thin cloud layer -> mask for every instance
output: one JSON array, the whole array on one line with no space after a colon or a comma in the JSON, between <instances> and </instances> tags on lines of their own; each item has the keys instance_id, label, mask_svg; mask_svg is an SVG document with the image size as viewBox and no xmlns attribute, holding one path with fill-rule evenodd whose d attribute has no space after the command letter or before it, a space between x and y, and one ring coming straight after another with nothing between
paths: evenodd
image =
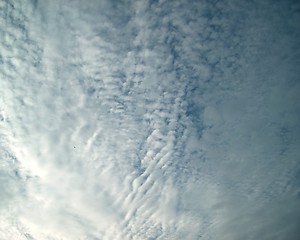
<instances>
[{"instance_id":1,"label":"thin cloud layer","mask_svg":"<svg viewBox=\"0 0 300 240\"><path fill-rule=\"evenodd\" d=\"M300 5L292 1L278 1L276 5L269 1L230 1L226 2L196 1L27 1L0 1L0 213L0 239L138 239L297 239L300 219L299 203L300 141L299 77L298 60L300 32L298 26Z\"/></svg>"}]
</instances>

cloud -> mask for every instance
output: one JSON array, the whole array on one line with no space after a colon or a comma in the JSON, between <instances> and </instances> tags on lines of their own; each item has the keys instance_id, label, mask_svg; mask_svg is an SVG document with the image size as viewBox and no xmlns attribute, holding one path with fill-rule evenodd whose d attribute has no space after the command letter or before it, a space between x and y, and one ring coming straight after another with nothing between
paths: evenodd
<instances>
[{"instance_id":1,"label":"cloud","mask_svg":"<svg viewBox=\"0 0 300 240\"><path fill-rule=\"evenodd\" d=\"M296 210L299 203L299 112L298 101L299 91L297 61L299 32L296 24L299 17L297 6L291 2L274 5L270 1L260 2L162 1L58 1L1 2L0 112L1 162L0 173L1 199L0 236L4 239L255 239L295 239L300 215Z\"/></svg>"}]
</instances>

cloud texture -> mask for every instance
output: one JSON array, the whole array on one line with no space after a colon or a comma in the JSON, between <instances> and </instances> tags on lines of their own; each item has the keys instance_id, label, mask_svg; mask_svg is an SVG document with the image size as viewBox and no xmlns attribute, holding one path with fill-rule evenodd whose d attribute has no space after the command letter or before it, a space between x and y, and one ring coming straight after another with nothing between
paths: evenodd
<instances>
[{"instance_id":1,"label":"cloud texture","mask_svg":"<svg viewBox=\"0 0 300 240\"><path fill-rule=\"evenodd\" d=\"M140 0L136 1L28 0L20 1L0 0L0 239L60 240L79 239L185 239L222 240L255 239L297 239L300 220L300 125L300 84L299 80L300 4L296 1L195 1Z\"/></svg>"}]
</instances>

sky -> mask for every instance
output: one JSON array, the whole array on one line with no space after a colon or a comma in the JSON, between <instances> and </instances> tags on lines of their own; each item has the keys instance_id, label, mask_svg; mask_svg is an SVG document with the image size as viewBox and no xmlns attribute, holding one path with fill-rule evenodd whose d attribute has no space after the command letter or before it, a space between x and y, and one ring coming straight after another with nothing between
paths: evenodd
<instances>
[{"instance_id":1,"label":"sky","mask_svg":"<svg viewBox=\"0 0 300 240\"><path fill-rule=\"evenodd\" d=\"M88 0L0 0L0 240L220 240L297 240L300 233L300 106L300 2L296 0L230 0L226 1L210 0Z\"/></svg>"}]
</instances>

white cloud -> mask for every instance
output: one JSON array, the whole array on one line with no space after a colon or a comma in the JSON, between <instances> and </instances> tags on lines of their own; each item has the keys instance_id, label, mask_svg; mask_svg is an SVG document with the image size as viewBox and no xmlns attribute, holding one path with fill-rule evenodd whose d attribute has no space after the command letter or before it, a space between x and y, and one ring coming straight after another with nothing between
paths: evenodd
<instances>
[{"instance_id":1,"label":"white cloud","mask_svg":"<svg viewBox=\"0 0 300 240\"><path fill-rule=\"evenodd\" d=\"M298 101L299 91L297 63L297 15L288 3L267 7L263 4L232 1L225 3L166 1L58 1L43 1L1 2L0 39L0 136L1 140L0 191L0 237L4 239L238 239L295 239L299 213L296 209L299 202L299 149L299 112ZM285 15L293 14L293 20L288 21Z\"/></svg>"}]
</instances>

